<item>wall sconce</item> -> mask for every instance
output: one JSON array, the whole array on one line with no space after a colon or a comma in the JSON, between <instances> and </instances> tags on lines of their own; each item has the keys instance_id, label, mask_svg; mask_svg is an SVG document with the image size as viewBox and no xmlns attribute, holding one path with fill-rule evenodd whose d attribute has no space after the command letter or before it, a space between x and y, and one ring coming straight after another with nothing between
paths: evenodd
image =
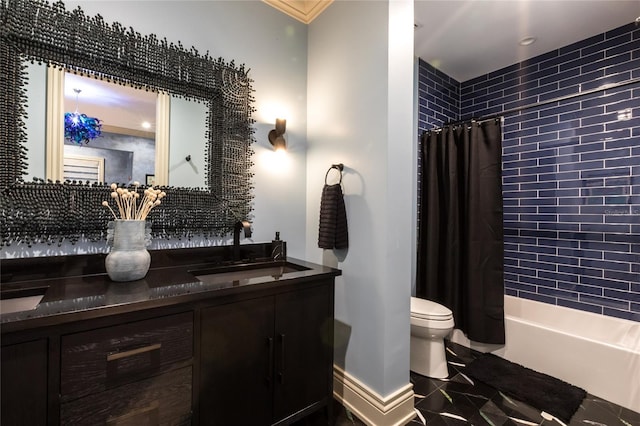
<instances>
[{"instance_id":1,"label":"wall sconce","mask_svg":"<svg viewBox=\"0 0 640 426\"><path fill-rule=\"evenodd\" d=\"M286 141L283 135L286 130L286 119L277 118L276 120L275 129L271 130L268 135L268 139L276 151L282 151L286 150Z\"/></svg>"}]
</instances>

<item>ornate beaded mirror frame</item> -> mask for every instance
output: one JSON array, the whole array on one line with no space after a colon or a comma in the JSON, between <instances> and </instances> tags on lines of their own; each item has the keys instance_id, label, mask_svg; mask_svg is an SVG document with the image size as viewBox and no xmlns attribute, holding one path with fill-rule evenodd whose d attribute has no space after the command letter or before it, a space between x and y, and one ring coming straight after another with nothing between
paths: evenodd
<instances>
[{"instance_id":1,"label":"ornate beaded mirror frame","mask_svg":"<svg viewBox=\"0 0 640 426\"><path fill-rule=\"evenodd\" d=\"M0 0L0 248L15 243L59 243L66 238L73 243L84 237L93 241L105 238L110 214L101 204L109 194L106 184L38 181L26 182L23 178L27 163L25 122L26 118L25 61L43 62L50 66L152 90L156 90L204 103L208 106L205 156L207 188L184 188L164 187L167 196L151 217L152 234L156 237L179 238L201 235L205 237L221 236L231 231L235 222L250 216L252 200L251 145L254 141L252 81L243 67L201 54L194 48L186 50L180 43L174 44L153 35L144 36L118 23L107 24L100 15L88 18L80 8L68 12L62 2L50 4L43 0Z\"/></svg>"}]
</instances>

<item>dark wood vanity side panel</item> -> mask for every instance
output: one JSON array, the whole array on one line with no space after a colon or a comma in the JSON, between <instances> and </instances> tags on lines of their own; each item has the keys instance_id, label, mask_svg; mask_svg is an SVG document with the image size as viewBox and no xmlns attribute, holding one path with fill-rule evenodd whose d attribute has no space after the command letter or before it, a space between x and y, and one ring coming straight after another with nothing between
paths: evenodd
<instances>
[{"instance_id":1,"label":"dark wood vanity side panel","mask_svg":"<svg viewBox=\"0 0 640 426\"><path fill-rule=\"evenodd\" d=\"M170 370L176 362L190 359L193 354L193 313L189 311L180 314L172 315L78 333L63 336L61 342L61 377L60 392L62 402L99 392Z\"/></svg>"},{"instance_id":2,"label":"dark wood vanity side panel","mask_svg":"<svg viewBox=\"0 0 640 426\"><path fill-rule=\"evenodd\" d=\"M0 371L1 390L1 407L0 424L5 425L21 425L38 426L47 424L47 357L48 353L47 341L45 339L2 347L0 356L2 361L2 367Z\"/></svg>"}]
</instances>

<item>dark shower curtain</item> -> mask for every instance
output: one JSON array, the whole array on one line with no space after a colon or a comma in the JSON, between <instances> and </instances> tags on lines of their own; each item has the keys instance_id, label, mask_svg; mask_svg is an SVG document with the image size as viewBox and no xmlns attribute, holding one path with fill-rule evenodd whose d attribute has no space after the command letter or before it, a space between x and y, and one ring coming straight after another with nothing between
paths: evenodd
<instances>
[{"instance_id":1,"label":"dark shower curtain","mask_svg":"<svg viewBox=\"0 0 640 426\"><path fill-rule=\"evenodd\" d=\"M453 310L455 327L462 330L470 340L495 344L504 343L503 222L501 171L501 125L499 119L482 122L474 121L424 133L422 137L422 167L420 217L416 295L442 304Z\"/></svg>"}]
</instances>

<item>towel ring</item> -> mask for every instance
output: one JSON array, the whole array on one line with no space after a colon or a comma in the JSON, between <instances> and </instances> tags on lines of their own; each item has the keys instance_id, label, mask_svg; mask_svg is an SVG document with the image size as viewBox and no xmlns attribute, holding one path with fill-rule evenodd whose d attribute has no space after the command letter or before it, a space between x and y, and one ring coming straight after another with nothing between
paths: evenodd
<instances>
[{"instance_id":1,"label":"towel ring","mask_svg":"<svg viewBox=\"0 0 640 426\"><path fill-rule=\"evenodd\" d=\"M341 163L337 164L333 164L327 171L325 175L325 185L327 185L327 180L329 173L332 169L335 169L339 171L340 175L340 179L338 183L339 184L341 184L342 180L342 172L344 169L344 165Z\"/></svg>"}]
</instances>

